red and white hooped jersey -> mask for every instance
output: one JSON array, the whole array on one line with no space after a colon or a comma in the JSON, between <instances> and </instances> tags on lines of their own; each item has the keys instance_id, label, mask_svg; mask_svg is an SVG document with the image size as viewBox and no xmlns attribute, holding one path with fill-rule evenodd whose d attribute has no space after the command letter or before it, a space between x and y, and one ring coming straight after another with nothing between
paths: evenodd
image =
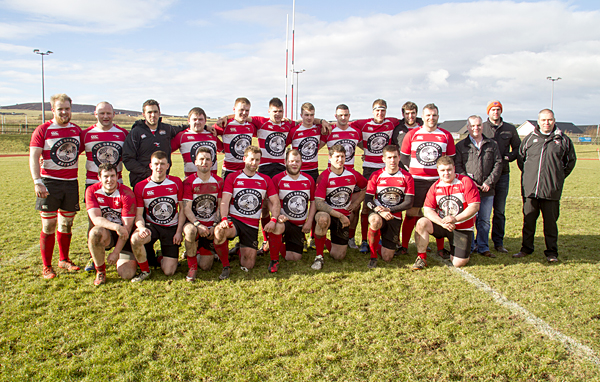
<instances>
[{"instance_id":1,"label":"red and white hooped jersey","mask_svg":"<svg viewBox=\"0 0 600 382\"><path fill-rule=\"evenodd\" d=\"M256 135L258 139L259 146L262 152L261 157L260 166L266 165L272 163L277 163L285 165L285 149L287 145L287 137L292 127L292 123L288 122L281 122L281 124L276 124L268 118L262 117L258 117L252 116L252 123L256 129Z\"/></svg>"},{"instance_id":2,"label":"red and white hooped jersey","mask_svg":"<svg viewBox=\"0 0 600 382\"><path fill-rule=\"evenodd\" d=\"M223 164L223 170L228 171L244 170L244 164L243 159L244 151L248 146L252 145L252 137L256 135L256 129L253 124L247 122L239 123L234 119L229 120L224 128L215 125L215 129L217 130L217 134L222 136L225 156Z\"/></svg>"},{"instance_id":3,"label":"red and white hooped jersey","mask_svg":"<svg viewBox=\"0 0 600 382\"><path fill-rule=\"evenodd\" d=\"M329 167L318 177L315 194L315 198L323 199L330 207L346 216L351 215L347 208L351 203L351 197L353 193L363 190L367 187L367 180L360 174L353 169L346 169L339 175L335 174Z\"/></svg>"},{"instance_id":4,"label":"red and white hooped jersey","mask_svg":"<svg viewBox=\"0 0 600 382\"><path fill-rule=\"evenodd\" d=\"M286 171L277 175L273 178L273 182L281 202L281 213L288 218L290 222L298 226L304 225L308 216L309 202L314 202L315 192L315 184L313 178L300 172L298 178L294 180Z\"/></svg>"},{"instance_id":5,"label":"red and white hooped jersey","mask_svg":"<svg viewBox=\"0 0 600 382\"><path fill-rule=\"evenodd\" d=\"M138 183L135 187L134 191L136 199L136 204L138 208L145 207L145 221L159 225L169 227L178 225L178 203L183 200L183 185L181 180L175 176L168 175L162 183L156 183L149 177Z\"/></svg>"},{"instance_id":6,"label":"red and white hooped jersey","mask_svg":"<svg viewBox=\"0 0 600 382\"><path fill-rule=\"evenodd\" d=\"M213 164L211 168L212 173L216 175L218 167L217 166L217 153L223 151L223 143L209 132L204 130L198 133L189 128L178 133L171 142L171 151L173 152L179 150L182 156L184 164L184 172L186 177L187 177L197 172L197 168L195 164L198 149L201 147L205 147L210 150Z\"/></svg>"},{"instance_id":7,"label":"red and white hooped jersey","mask_svg":"<svg viewBox=\"0 0 600 382\"><path fill-rule=\"evenodd\" d=\"M369 179L366 193L374 196L374 201L375 205L390 208L400 205L404 200L406 195L414 195L414 182L412 176L407 172L401 168L394 174L389 174L384 168L375 172ZM391 213L398 219L402 220L402 212Z\"/></svg>"},{"instance_id":8,"label":"red and white hooped jersey","mask_svg":"<svg viewBox=\"0 0 600 382\"><path fill-rule=\"evenodd\" d=\"M300 152L302 159L302 164L301 171L308 171L318 169L318 154L320 142L320 137L321 125L314 125L311 127L305 127L300 123L293 127L288 135L287 144L291 144L292 148L296 149Z\"/></svg>"},{"instance_id":9,"label":"red and white hooped jersey","mask_svg":"<svg viewBox=\"0 0 600 382\"><path fill-rule=\"evenodd\" d=\"M432 132L427 131L424 127L411 129L407 134L402 143L401 154L411 156L409 170L414 179L434 180L439 178L436 162L440 157L445 155L450 156L455 156L455 145L453 137L448 131L438 128Z\"/></svg>"},{"instance_id":10,"label":"red and white hooped jersey","mask_svg":"<svg viewBox=\"0 0 600 382\"><path fill-rule=\"evenodd\" d=\"M197 176L197 172L186 178L183 183L184 192L183 199L192 202L191 208L196 218L204 225L208 227L212 226L215 221L216 213L219 207L219 201L222 196L223 186L224 182L219 176L213 175L205 182Z\"/></svg>"},{"instance_id":11,"label":"red and white hooped jersey","mask_svg":"<svg viewBox=\"0 0 600 382\"><path fill-rule=\"evenodd\" d=\"M452 183L448 184L438 179L431 187L428 192L424 203L424 207L433 208L442 219L446 216L456 216L462 212L471 204L480 202L479 192L475 184L468 176L460 175L456 175L455 179ZM468 220L456 223L456 230L473 230L476 218L476 215Z\"/></svg>"},{"instance_id":12,"label":"red and white hooped jersey","mask_svg":"<svg viewBox=\"0 0 600 382\"><path fill-rule=\"evenodd\" d=\"M111 128L107 131L103 130L100 124L96 124L86 129L82 132L82 141L86 154L86 184L93 184L99 182L98 175L98 166L103 163L110 163L117 166L117 173L119 182L122 183L122 150L125 139L129 132L125 129L113 124Z\"/></svg>"},{"instance_id":13,"label":"red and white hooped jersey","mask_svg":"<svg viewBox=\"0 0 600 382\"><path fill-rule=\"evenodd\" d=\"M267 198L278 194L271 179L267 176L257 172L254 176L249 177L241 170L227 176L222 193L227 193L232 196L230 204L229 214L244 223L254 228L258 228L263 204Z\"/></svg>"},{"instance_id":14,"label":"red and white hooped jersey","mask_svg":"<svg viewBox=\"0 0 600 382\"><path fill-rule=\"evenodd\" d=\"M136 198L131 188L119 183L118 187L114 192L109 195L104 191L100 182L98 182L86 188L85 197L86 208L88 211L95 208L100 209L102 216L111 222L121 225L123 225L123 218L135 218L136 212Z\"/></svg>"},{"instance_id":15,"label":"red and white hooped jersey","mask_svg":"<svg viewBox=\"0 0 600 382\"><path fill-rule=\"evenodd\" d=\"M52 120L37 127L32 135L30 143L30 147L42 148L42 153L43 163L41 167L41 177L62 180L76 180L78 173L78 156L83 150L83 146L81 143L81 135L82 131L79 126L70 123L65 127L61 127Z\"/></svg>"},{"instance_id":16,"label":"red and white hooped jersey","mask_svg":"<svg viewBox=\"0 0 600 382\"><path fill-rule=\"evenodd\" d=\"M354 168L354 161L357 144L362 141L361 133L350 125L344 130L339 127L335 124L333 124L331 134L327 135L321 135L321 141L327 144L328 149L337 144L341 144L346 151L345 162L344 166L347 168Z\"/></svg>"},{"instance_id":17,"label":"red and white hooped jersey","mask_svg":"<svg viewBox=\"0 0 600 382\"><path fill-rule=\"evenodd\" d=\"M391 138L394 129L399 123L399 119L391 117L386 117L381 123L377 123L372 119L357 120L350 123L351 126L361 132L362 136L361 135L365 159L363 163L363 167L376 168L383 168L384 166L382 159L383 148L387 145Z\"/></svg>"}]
</instances>

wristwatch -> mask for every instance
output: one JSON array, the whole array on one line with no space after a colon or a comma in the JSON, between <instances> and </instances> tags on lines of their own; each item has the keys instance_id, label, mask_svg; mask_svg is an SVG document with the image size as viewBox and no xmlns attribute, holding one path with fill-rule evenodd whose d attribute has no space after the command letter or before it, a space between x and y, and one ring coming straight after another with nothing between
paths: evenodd
<instances>
[{"instance_id":1,"label":"wristwatch","mask_svg":"<svg viewBox=\"0 0 600 382\"><path fill-rule=\"evenodd\" d=\"M202 223L198 220L193 223L193 224L195 227L199 227L201 224Z\"/></svg>"}]
</instances>

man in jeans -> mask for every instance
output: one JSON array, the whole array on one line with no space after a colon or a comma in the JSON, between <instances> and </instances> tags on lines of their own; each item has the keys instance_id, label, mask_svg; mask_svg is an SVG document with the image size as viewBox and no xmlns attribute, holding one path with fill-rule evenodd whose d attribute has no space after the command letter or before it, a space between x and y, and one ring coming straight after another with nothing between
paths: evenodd
<instances>
[{"instance_id":1,"label":"man in jeans","mask_svg":"<svg viewBox=\"0 0 600 382\"><path fill-rule=\"evenodd\" d=\"M506 254L508 251L504 246L503 242L505 231L505 208L509 187L510 177L509 175L510 167L509 163L517 159L518 152L521 141L514 125L504 122L501 116L503 110L503 106L499 101L495 100L488 103L487 108L488 120L483 123L483 135L494 140L498 145L503 164L502 174L495 186L495 191L493 207L492 230L492 239L495 249L500 253Z\"/></svg>"},{"instance_id":2,"label":"man in jeans","mask_svg":"<svg viewBox=\"0 0 600 382\"><path fill-rule=\"evenodd\" d=\"M471 251L475 251L486 257L496 257L496 255L490 252L488 243L490 224L490 216L494 200L495 185L501 174L503 166L497 143L482 134L482 118L474 115L469 117L467 125L469 136L456 144L456 173L469 176L474 182L479 190L480 200L480 206L476 220L477 235L471 246Z\"/></svg>"}]
</instances>

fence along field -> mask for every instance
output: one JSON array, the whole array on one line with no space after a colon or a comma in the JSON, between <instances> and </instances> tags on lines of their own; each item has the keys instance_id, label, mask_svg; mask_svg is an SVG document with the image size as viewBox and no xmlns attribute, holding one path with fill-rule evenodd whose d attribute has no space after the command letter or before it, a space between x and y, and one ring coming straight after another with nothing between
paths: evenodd
<instances>
[{"instance_id":1,"label":"fence along field","mask_svg":"<svg viewBox=\"0 0 600 382\"><path fill-rule=\"evenodd\" d=\"M541 332L525 316L500 305L431 255L430 268L419 273L409 271L416 253L411 243L410 254L368 271L368 257L351 249L347 259L338 263L327 256L323 272L310 270L314 252L305 253L300 263L283 262L277 275L267 274L268 257L259 259L256 269L243 274L233 259L232 279L218 283L219 264L208 272L200 272L196 284L185 283L185 265L172 277L163 277L157 270L149 281L137 285L119 280L113 268L109 268L107 285L97 289L92 285L93 275L59 273L57 279L48 282L40 277L41 263L38 246L39 218L34 209L27 158L2 158L0 177L3 181L0 202L6 207L0 237L0 275L2 282L0 320L0 380L96 380L101 379L134 380L170 379L181 380L500 380L599 380L600 368L592 359ZM559 223L561 264L550 266L545 263L540 221L535 254L519 261L506 256L491 259L475 256L464 270L564 335L600 355L599 261L597 227L599 206L597 177L600 161L582 159L566 182ZM519 250L521 222L518 169L513 165L507 215L507 247L514 253ZM81 265L87 258L86 241L87 219L83 210L76 218L72 251L74 260ZM597 147L577 146L579 156L593 158ZM175 155L173 174L183 176L180 156Z\"/></svg>"}]
</instances>

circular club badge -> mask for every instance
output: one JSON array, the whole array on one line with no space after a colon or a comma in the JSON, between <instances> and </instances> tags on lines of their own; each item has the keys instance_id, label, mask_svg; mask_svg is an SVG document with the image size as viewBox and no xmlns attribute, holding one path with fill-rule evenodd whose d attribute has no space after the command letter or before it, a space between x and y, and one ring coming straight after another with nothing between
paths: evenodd
<instances>
[{"instance_id":1,"label":"circular club badge","mask_svg":"<svg viewBox=\"0 0 600 382\"><path fill-rule=\"evenodd\" d=\"M208 148L211 152L211 159L213 163L214 164L215 164L217 159L216 156L216 146L213 142L209 141L202 141L198 142L195 142L192 146L190 152L190 159L191 163L195 163L199 148L204 147Z\"/></svg>"},{"instance_id":2,"label":"circular club badge","mask_svg":"<svg viewBox=\"0 0 600 382\"><path fill-rule=\"evenodd\" d=\"M75 138L67 137L59 140L54 144L50 152L50 155L53 162L59 166L64 167L69 167L73 165L77 162L79 151L79 140Z\"/></svg>"},{"instance_id":3,"label":"circular club badge","mask_svg":"<svg viewBox=\"0 0 600 382\"><path fill-rule=\"evenodd\" d=\"M238 192L234 198L233 204L237 211L244 215L251 216L257 214L261 210L262 204L262 197L259 191L254 189L243 189Z\"/></svg>"},{"instance_id":4,"label":"circular club badge","mask_svg":"<svg viewBox=\"0 0 600 382\"><path fill-rule=\"evenodd\" d=\"M302 140L298 147L300 153L303 161L309 161L315 159L318 153L319 140L315 137L309 137Z\"/></svg>"},{"instance_id":5,"label":"circular club badge","mask_svg":"<svg viewBox=\"0 0 600 382\"><path fill-rule=\"evenodd\" d=\"M334 190L327 195L325 200L328 204L334 208L344 208L348 206L350 201L350 198L352 194L352 189L345 187L339 187Z\"/></svg>"},{"instance_id":6,"label":"circular club badge","mask_svg":"<svg viewBox=\"0 0 600 382\"><path fill-rule=\"evenodd\" d=\"M463 211L463 204L460 199L452 195L448 195L450 196L445 196L441 197L438 201L439 215L442 219L447 216L456 216Z\"/></svg>"},{"instance_id":7,"label":"circular club badge","mask_svg":"<svg viewBox=\"0 0 600 382\"><path fill-rule=\"evenodd\" d=\"M437 160L442 154L442 148L438 143L434 142L424 142L418 146L416 150L416 158L419 164L426 166L435 166Z\"/></svg>"},{"instance_id":8,"label":"circular club badge","mask_svg":"<svg viewBox=\"0 0 600 382\"><path fill-rule=\"evenodd\" d=\"M335 143L343 146L345 151L345 162L350 164L353 160L355 153L355 147L356 145L354 141L344 139L337 142Z\"/></svg>"},{"instance_id":9,"label":"circular club badge","mask_svg":"<svg viewBox=\"0 0 600 382\"><path fill-rule=\"evenodd\" d=\"M269 134L265 140L265 148L268 154L275 157L280 157L284 155L286 143L286 135L281 132L275 132L270 134Z\"/></svg>"},{"instance_id":10,"label":"circular club badge","mask_svg":"<svg viewBox=\"0 0 600 382\"><path fill-rule=\"evenodd\" d=\"M176 213L176 207L175 203L173 199L168 197L160 197L155 199L149 204L148 208L148 212L151 218L155 223L164 225L172 222L175 217Z\"/></svg>"},{"instance_id":11,"label":"circular club badge","mask_svg":"<svg viewBox=\"0 0 600 382\"><path fill-rule=\"evenodd\" d=\"M244 151L247 147L251 145L251 136L243 134L234 136L230 143L230 153L234 158L239 160L243 160Z\"/></svg>"},{"instance_id":12,"label":"circular club badge","mask_svg":"<svg viewBox=\"0 0 600 382\"><path fill-rule=\"evenodd\" d=\"M387 145L389 141L389 135L383 132L379 132L374 134L373 134L368 138L367 142L367 146L369 151L374 154L382 154L383 148Z\"/></svg>"},{"instance_id":13,"label":"circular club badge","mask_svg":"<svg viewBox=\"0 0 600 382\"><path fill-rule=\"evenodd\" d=\"M98 166L104 163L117 164L120 160L122 156L122 146L117 143L113 142L99 142L92 147L92 155L94 163Z\"/></svg>"},{"instance_id":14,"label":"circular club badge","mask_svg":"<svg viewBox=\"0 0 600 382\"><path fill-rule=\"evenodd\" d=\"M386 187L377 194L377 199L381 204L383 206L387 208L398 206L400 204L404 201L404 192L400 188L396 187Z\"/></svg>"},{"instance_id":15,"label":"circular club badge","mask_svg":"<svg viewBox=\"0 0 600 382\"><path fill-rule=\"evenodd\" d=\"M102 217L106 218L108 220L113 223L119 224L120 225L122 224L121 213L112 209L107 207L102 207L101 210Z\"/></svg>"},{"instance_id":16,"label":"circular club badge","mask_svg":"<svg viewBox=\"0 0 600 382\"><path fill-rule=\"evenodd\" d=\"M216 212L217 208L217 198L213 195L207 194L203 194L195 198L192 204L192 209L194 213L197 218L203 220L207 220L213 217Z\"/></svg>"},{"instance_id":17,"label":"circular club badge","mask_svg":"<svg viewBox=\"0 0 600 382\"><path fill-rule=\"evenodd\" d=\"M304 192L300 191L294 191L289 193L283 198L282 203L283 209L286 215L291 218L296 219L301 219L306 217L308 210L308 203L309 199L308 195Z\"/></svg>"}]
</instances>

